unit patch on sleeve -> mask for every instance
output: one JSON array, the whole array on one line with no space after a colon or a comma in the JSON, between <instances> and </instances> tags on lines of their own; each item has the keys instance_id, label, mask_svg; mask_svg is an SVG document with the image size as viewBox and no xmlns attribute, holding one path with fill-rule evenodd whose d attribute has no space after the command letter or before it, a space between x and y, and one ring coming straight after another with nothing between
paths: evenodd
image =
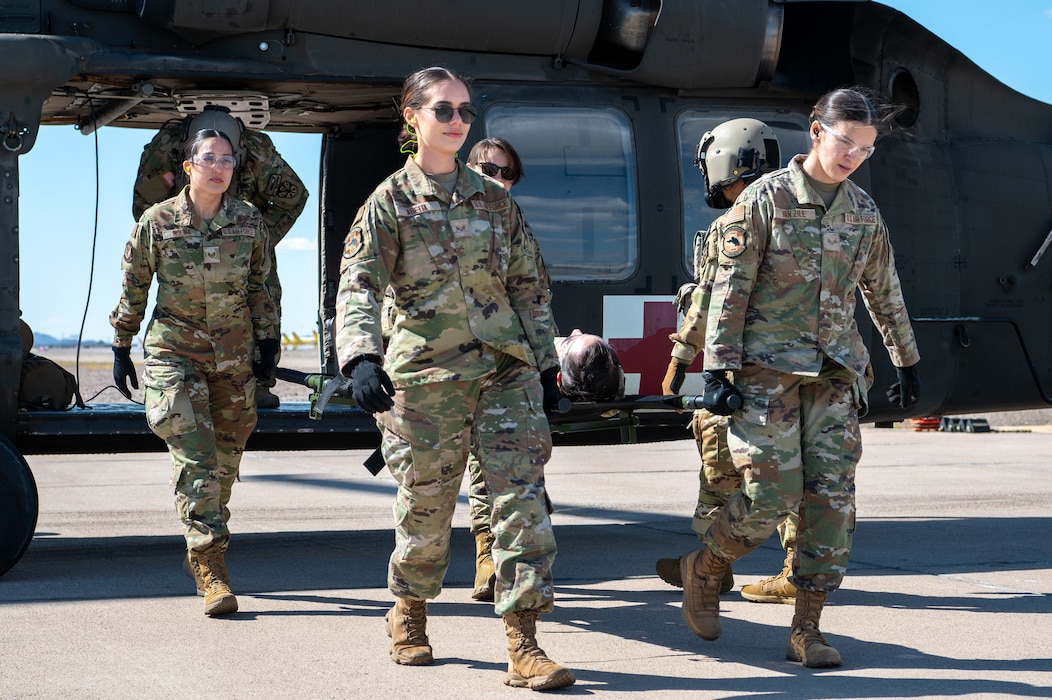
<instances>
[{"instance_id":1,"label":"unit patch on sleeve","mask_svg":"<svg viewBox=\"0 0 1052 700\"><path fill-rule=\"evenodd\" d=\"M344 259L350 259L355 257L364 248L364 236L361 227L355 227L350 230L345 240L345 247L343 255Z\"/></svg>"},{"instance_id":2,"label":"unit patch on sleeve","mask_svg":"<svg viewBox=\"0 0 1052 700\"><path fill-rule=\"evenodd\" d=\"M746 250L747 244L745 230L739 226L731 226L722 230L721 235L721 250L724 256L731 258L735 258L739 256Z\"/></svg>"}]
</instances>

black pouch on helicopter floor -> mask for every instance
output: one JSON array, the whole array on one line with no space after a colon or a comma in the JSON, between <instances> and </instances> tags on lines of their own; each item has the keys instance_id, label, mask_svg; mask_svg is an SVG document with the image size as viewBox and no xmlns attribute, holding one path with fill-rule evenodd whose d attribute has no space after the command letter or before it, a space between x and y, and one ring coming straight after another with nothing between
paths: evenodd
<instances>
[{"instance_id":1,"label":"black pouch on helicopter floor","mask_svg":"<svg viewBox=\"0 0 1052 700\"><path fill-rule=\"evenodd\" d=\"M75 377L69 372L51 359L30 353L22 361L21 376L18 397L18 407L30 410L66 410L76 397L78 405L82 405Z\"/></svg>"}]
</instances>

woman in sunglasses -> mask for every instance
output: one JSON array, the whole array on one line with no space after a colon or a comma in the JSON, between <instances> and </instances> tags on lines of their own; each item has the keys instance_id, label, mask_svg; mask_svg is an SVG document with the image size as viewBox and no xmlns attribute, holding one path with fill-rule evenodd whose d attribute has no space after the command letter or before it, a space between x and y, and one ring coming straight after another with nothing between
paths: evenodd
<instances>
[{"instance_id":1,"label":"woman in sunglasses","mask_svg":"<svg viewBox=\"0 0 1052 700\"><path fill-rule=\"evenodd\" d=\"M474 170L497 180L508 190L520 181L524 174L521 160L517 152L507 140L499 137L487 137L476 143L470 151L467 162L468 166Z\"/></svg>"},{"instance_id":2,"label":"woman in sunglasses","mask_svg":"<svg viewBox=\"0 0 1052 700\"><path fill-rule=\"evenodd\" d=\"M497 180L508 192L525 176L521 159L514 147L506 139L499 137L487 137L477 142L469 153L467 164L472 170ZM529 239L529 246L533 249L541 277L541 281L546 290L550 290L551 280L543 259L540 249L532 232L520 211L518 216L522 221L525 232ZM553 333L558 336L558 329L553 318Z\"/></svg>"},{"instance_id":3,"label":"woman in sunglasses","mask_svg":"<svg viewBox=\"0 0 1052 700\"><path fill-rule=\"evenodd\" d=\"M558 367L548 301L519 210L503 187L462 165L456 157L477 114L466 79L447 69L433 66L409 75L403 86L400 109L403 128L398 142L409 157L404 166L381 183L359 211L345 242L337 300L336 341L340 371L351 379L358 406L375 415L382 432L381 452L398 485L395 503L395 548L390 558L388 584L396 600L386 617L391 659L403 665L433 664L433 654L426 631L427 601L439 595L449 561L450 524L470 448L478 455L492 505L493 556L496 570L496 612L504 617L509 663L505 684L543 691L574 684L573 671L551 661L536 643L538 615L552 610L554 600L551 567L557 548L544 500L544 466L551 454L551 434L543 409L559 404ZM390 285L394 307L391 336L385 352L381 328L381 298Z\"/></svg>"},{"instance_id":4,"label":"woman in sunglasses","mask_svg":"<svg viewBox=\"0 0 1052 700\"><path fill-rule=\"evenodd\" d=\"M236 613L239 604L231 590L224 555L230 540L228 504L244 448L256 423L255 382L271 376L279 349L277 310L264 283L272 268L267 228L255 206L226 194L236 163L232 144L225 132L203 128L188 141L183 167L190 182L175 196L146 209L135 226L124 253L122 297L109 318L115 330L113 375L118 390L130 399L127 381L138 388L130 347L144 317L153 278L158 280L155 308L145 336L144 405L149 428L166 442L175 469L171 481L188 551L186 562L209 617ZM262 361L252 362L257 347Z\"/></svg>"},{"instance_id":5,"label":"woman in sunglasses","mask_svg":"<svg viewBox=\"0 0 1052 700\"><path fill-rule=\"evenodd\" d=\"M719 590L725 568L767 540L779 522L799 508L797 549L790 581L796 589L795 610L785 657L809 667L839 667L842 658L818 630L826 595L840 586L848 565L855 522L855 468L861 456L859 417L867 403L869 354L854 320L857 287L899 375L887 396L897 408L908 409L918 401L918 350L897 275L888 230L872 198L847 178L875 151L875 142L895 113L862 88L834 90L819 99L809 118L810 151L745 188L718 226L718 266L709 301L704 353L705 409L730 418L728 442L734 464L743 477L741 489L733 495L702 538L703 547L680 560L684 591L682 614L690 630L705 640L720 637Z\"/></svg>"},{"instance_id":6,"label":"woman in sunglasses","mask_svg":"<svg viewBox=\"0 0 1052 700\"><path fill-rule=\"evenodd\" d=\"M481 601L494 601L495 578L492 551L493 535L490 527L491 511L483 474L477 457L472 452L469 456L467 467L468 492L471 526L471 531L476 541L476 564L474 586L472 598ZM516 150L506 139L499 137L486 137L476 143L468 154L467 165L474 171L495 179L508 191L523 178L524 172L521 160ZM551 280L532 232L520 212L520 216L523 220L524 234L528 236L530 246L534 251L542 285L545 289L550 290ZM552 318L553 335L558 336L558 327ZM546 492L546 503L550 514L552 508Z\"/></svg>"}]
</instances>

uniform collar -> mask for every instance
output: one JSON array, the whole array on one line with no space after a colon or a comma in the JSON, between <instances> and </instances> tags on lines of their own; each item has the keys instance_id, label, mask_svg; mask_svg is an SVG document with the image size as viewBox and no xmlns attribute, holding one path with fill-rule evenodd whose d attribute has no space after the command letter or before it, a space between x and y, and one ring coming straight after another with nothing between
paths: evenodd
<instances>
[{"instance_id":1,"label":"uniform collar","mask_svg":"<svg viewBox=\"0 0 1052 700\"><path fill-rule=\"evenodd\" d=\"M810 204L815 206L824 208L824 204L822 198L812 187L805 172L802 167L803 163L806 159L806 154L798 154L790 160L788 167L794 188L797 201L803 204Z\"/></svg>"},{"instance_id":2,"label":"uniform collar","mask_svg":"<svg viewBox=\"0 0 1052 700\"><path fill-rule=\"evenodd\" d=\"M180 226L195 228L199 230L205 230L204 221L194 211L189 195L189 185L185 185L177 196L177 214L175 218L175 223ZM220 207L212 221L215 228L229 225L232 221L230 209L233 201L224 192Z\"/></svg>"},{"instance_id":3,"label":"uniform collar","mask_svg":"<svg viewBox=\"0 0 1052 700\"><path fill-rule=\"evenodd\" d=\"M802 167L807 154L798 154L791 159L788 168L791 176L796 198L800 203L825 208L823 200L811 185L807 176ZM827 215L845 213L857 210L857 203L854 196L854 187L849 178L839 185L832 203L826 211Z\"/></svg>"},{"instance_id":4,"label":"uniform collar","mask_svg":"<svg viewBox=\"0 0 1052 700\"><path fill-rule=\"evenodd\" d=\"M436 185L418 165L412 156L409 156L404 167L408 181L413 191L437 198L454 206L478 193L485 192L480 176L457 159L458 175L456 184L450 200L450 194Z\"/></svg>"}]
</instances>

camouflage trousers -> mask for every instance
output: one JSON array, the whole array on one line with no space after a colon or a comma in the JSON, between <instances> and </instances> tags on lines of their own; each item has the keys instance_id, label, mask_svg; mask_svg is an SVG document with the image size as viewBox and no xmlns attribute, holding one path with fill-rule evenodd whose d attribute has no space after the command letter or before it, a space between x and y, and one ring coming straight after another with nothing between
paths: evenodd
<instances>
[{"instance_id":1,"label":"camouflage trousers","mask_svg":"<svg viewBox=\"0 0 1052 700\"><path fill-rule=\"evenodd\" d=\"M492 510L493 556L496 573L495 609L498 614L527 610L551 611L554 598L551 568L556 555L556 542L544 499L544 467L551 455L551 434L542 406L542 393L537 370L510 356L496 352L495 369L477 381L449 381L398 388L392 410L375 416L383 429L382 454L398 485L394 507L395 547L390 559L388 586L395 596L431 600L439 595L450 558L449 548L451 520L471 449L477 455Z\"/></svg>"},{"instance_id":2,"label":"camouflage trousers","mask_svg":"<svg viewBox=\"0 0 1052 700\"><path fill-rule=\"evenodd\" d=\"M201 551L217 543L225 546L228 540L229 501L245 445L256 424L255 383L250 372L220 372L214 366L170 355L147 357L144 374L144 402L150 430L166 441L173 465L173 474L170 485L174 489L176 512L183 523L187 549Z\"/></svg>"},{"instance_id":3,"label":"camouflage trousers","mask_svg":"<svg viewBox=\"0 0 1052 700\"><path fill-rule=\"evenodd\" d=\"M740 489L742 479L732 459L728 442L728 417L716 415L704 409L694 411L691 427L695 438L702 464L699 476L699 493L695 513L692 520L692 529L701 540L731 496ZM781 544L784 550L795 545L798 520L797 512L791 512L777 527Z\"/></svg>"},{"instance_id":4,"label":"camouflage trousers","mask_svg":"<svg viewBox=\"0 0 1052 700\"><path fill-rule=\"evenodd\" d=\"M466 478L468 482L468 500L470 513L471 533L476 534L490 532L491 528L492 509L489 500L489 494L486 487L485 478L479 460L473 450L469 455L466 470Z\"/></svg>"},{"instance_id":5,"label":"camouflage trousers","mask_svg":"<svg viewBox=\"0 0 1052 700\"><path fill-rule=\"evenodd\" d=\"M744 407L730 418L728 442L733 461L744 479L740 491L733 494L702 540L726 559L736 560L763 543L788 514L799 509L796 566L792 582L799 589L829 592L838 588L847 569L855 523L855 468L862 454L858 418L859 397L854 376L847 370L828 361L818 377L803 377L751 366L735 373L734 382L744 396Z\"/></svg>"}]
</instances>

